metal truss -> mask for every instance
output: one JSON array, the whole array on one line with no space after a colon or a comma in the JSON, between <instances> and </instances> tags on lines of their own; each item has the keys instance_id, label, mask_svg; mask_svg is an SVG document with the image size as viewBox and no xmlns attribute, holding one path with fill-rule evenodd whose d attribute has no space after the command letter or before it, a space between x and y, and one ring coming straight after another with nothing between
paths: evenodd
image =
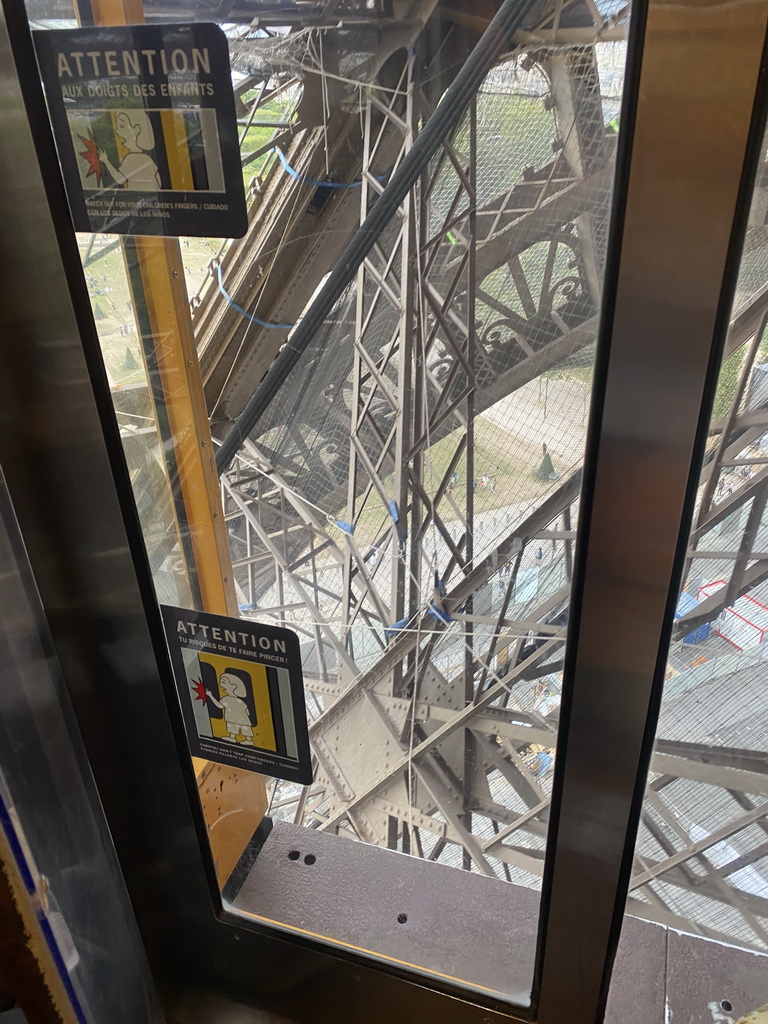
<instances>
[{"instance_id":1,"label":"metal truss","mask_svg":"<svg viewBox=\"0 0 768 1024\"><path fill-rule=\"evenodd\" d=\"M211 263L211 274L191 303L208 405L213 423L225 424L239 414L256 381L262 378L284 342L286 333L269 329L267 323L295 323L309 298L338 258L348 236L358 224L359 196L354 189L307 188L299 178L338 184L360 180L362 141L359 107L366 92L373 91L374 121L387 106L376 100L377 92L398 102L398 91L371 83L379 64L397 47L413 44L434 5L434 0L420 0L412 5L413 18L399 24L399 31L387 49L387 32L359 82L339 76L339 53L333 30L318 27L309 39L327 62L328 75L306 72L296 54L274 80L267 60L260 71L252 70L238 88L243 130L259 122L259 111L277 96L294 98L292 109L266 144L244 156L244 167L263 157L267 161L251 183L250 227L243 239L226 244ZM377 148L378 163L365 165L370 175L383 175L391 171L397 155L399 140L386 141L391 122L384 116L385 133ZM244 67L251 67L249 31L240 44ZM274 152L279 150L298 177L286 173ZM258 318L244 321L235 306L256 312ZM232 302L223 301L219 285L220 273ZM240 97L257 90L246 105ZM344 21L340 12L333 26ZM272 40L287 40L290 36L277 36Z\"/></svg>"},{"instance_id":2,"label":"metal truss","mask_svg":"<svg viewBox=\"0 0 768 1024\"><path fill-rule=\"evenodd\" d=\"M299 376L284 392L221 483L243 613L291 625L302 638L316 783L307 791L277 783L271 812L289 820L534 887L542 876L581 474L580 453L536 499L490 516L479 508L476 434L483 413L587 352L596 338L615 136L604 125L594 45L574 42L540 49L527 58L547 76L547 105L554 110L554 156L490 196L478 193L478 104L443 148L368 257ZM687 735L671 697L654 754L629 903L632 914L758 948L768 947L768 758L747 746ZM767 401L755 401L752 384L768 317L768 291L756 291L736 312L725 353L740 362L727 414L712 424L686 575L689 584L723 578L725 586L679 617L671 657L680 693L700 667L685 638L768 578L768 536L764 536L768 457L755 445L768 426ZM382 188L378 172L402 160L431 105L411 56L387 102L376 94L362 110L360 221ZM238 352L215 365L231 374L256 365L261 340L249 346L232 312L208 302L205 352ZM278 260L264 234L230 257L232 274L255 281L259 245ZM293 159L316 166L324 143L318 130L296 141ZM258 231L276 234L287 226L284 200L274 193ZM728 667L754 690L755 663L744 657ZM747 246L762 252L762 223L752 220ZM703 807L717 808L718 827L701 826ZM754 697L754 713L765 726L768 704ZM262 365L275 342L263 333ZM313 245L329 238L323 226Z\"/></svg>"}]
</instances>

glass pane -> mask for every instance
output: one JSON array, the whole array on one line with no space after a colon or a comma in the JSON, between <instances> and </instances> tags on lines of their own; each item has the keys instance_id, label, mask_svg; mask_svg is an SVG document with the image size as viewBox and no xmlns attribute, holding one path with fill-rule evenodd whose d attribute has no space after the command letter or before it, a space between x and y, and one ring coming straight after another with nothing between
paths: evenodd
<instances>
[{"instance_id":1,"label":"glass pane","mask_svg":"<svg viewBox=\"0 0 768 1024\"><path fill-rule=\"evenodd\" d=\"M768 614L768 521L765 510L768 473L768 393L763 382L768 370L768 251L766 229L766 165L763 157L755 188L728 336L718 382L667 666L663 701L638 841L627 913L746 949L768 950L768 703L765 696ZM755 1008L741 992L736 965L729 980L712 985L713 1020L734 1021ZM670 1009L685 979L679 966L670 974ZM670 958L672 966L685 960Z\"/></svg>"},{"instance_id":2,"label":"glass pane","mask_svg":"<svg viewBox=\"0 0 768 1024\"><path fill-rule=\"evenodd\" d=\"M574 544L626 54L627 8L618 4L576 5L537 26L489 73L458 127L445 139L236 455L217 482L211 459L286 344L347 244L422 130L487 22L476 13L441 10L391 29L391 8L386 2L335 13L324 27L296 8L227 24L251 226L242 240L80 237L80 248L159 601L292 627L300 640L316 781L308 788L203 764L196 765L203 808L226 904L242 914L522 1003L529 998L552 778ZM62 27L59 8L34 0L36 27ZM353 876L367 897L344 915ZM150 315L161 288L171 297L164 320ZM455 928L456 900L473 909L462 933Z\"/></svg>"},{"instance_id":3,"label":"glass pane","mask_svg":"<svg viewBox=\"0 0 768 1024\"><path fill-rule=\"evenodd\" d=\"M319 934L328 923L327 900L345 899L331 877L316 872L326 857L346 858L326 841L336 835L422 858L413 895L399 894L398 877L408 878L400 861L357 857L378 874L368 915L344 920L335 936L355 946L525 1002L530 986L538 897L546 839L581 463L583 459L626 45L619 41L587 47L565 45L512 54L488 75L467 117L434 159L262 416L222 480L242 615L290 625L301 635L316 777L309 791L281 782L270 789L271 838L233 904L241 912L285 921L277 891L313 884L313 910L298 902L291 920ZM336 237L343 210L360 221L382 189L376 178L398 165L441 92L406 61L392 87L353 109L362 126L363 167L360 194L337 199L336 218L316 221L315 236L330 250L323 260L310 253L314 277L300 295L275 302L280 254L237 303L263 320L295 320L348 236ZM284 341L258 326L238 324L211 397L222 419L237 417L250 395L252 378ZM448 927L457 898L476 909L476 943ZM296 185L282 177L268 183L265 204L296 201ZM254 250L248 238L227 253L228 275ZM474 880L432 869L432 863L465 870ZM302 167L308 156L296 144L291 163ZM213 346L212 332L198 336L203 345Z\"/></svg>"},{"instance_id":4,"label":"glass pane","mask_svg":"<svg viewBox=\"0 0 768 1024\"><path fill-rule=\"evenodd\" d=\"M66 1015L85 1024L132 1019L159 1023L161 1017L140 938L95 787L89 771L58 663L51 654L53 646L4 479L0 472L0 654L3 670L0 698L0 847L3 863L4 920L12 920L11 901L18 902L20 914L29 913L31 920L25 920L29 945L50 980L58 974L61 988L51 985L52 1003L69 1000L73 1010ZM20 955L14 946L15 939L4 934L3 1009L11 1009L5 1000L16 986L29 997L32 980L21 981ZM15 873L28 891L14 892L13 880ZM22 1019L11 1012L0 1012L0 1019ZM32 1007L25 1007L32 1021Z\"/></svg>"}]
</instances>

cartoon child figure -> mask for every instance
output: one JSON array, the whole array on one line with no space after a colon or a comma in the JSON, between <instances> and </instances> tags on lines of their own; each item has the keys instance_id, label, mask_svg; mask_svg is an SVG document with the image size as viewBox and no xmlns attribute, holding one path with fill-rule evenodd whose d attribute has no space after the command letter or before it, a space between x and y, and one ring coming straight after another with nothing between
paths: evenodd
<instances>
[{"instance_id":1,"label":"cartoon child figure","mask_svg":"<svg viewBox=\"0 0 768 1024\"><path fill-rule=\"evenodd\" d=\"M245 683L237 676L225 673L221 675L219 683L221 691L226 695L219 700L208 690L208 696L212 703L224 712L224 717L227 733L222 738L236 742L239 735L243 737L242 744L253 745L253 725L248 707L244 699L246 695Z\"/></svg>"},{"instance_id":2,"label":"cartoon child figure","mask_svg":"<svg viewBox=\"0 0 768 1024\"><path fill-rule=\"evenodd\" d=\"M154 191L160 188L160 178L157 165L149 154L154 146L154 133L148 115L142 110L122 110L116 114L115 125L115 135L128 151L127 155L121 160L119 168L115 168L104 150L99 150L99 158L117 184L134 191Z\"/></svg>"}]
</instances>

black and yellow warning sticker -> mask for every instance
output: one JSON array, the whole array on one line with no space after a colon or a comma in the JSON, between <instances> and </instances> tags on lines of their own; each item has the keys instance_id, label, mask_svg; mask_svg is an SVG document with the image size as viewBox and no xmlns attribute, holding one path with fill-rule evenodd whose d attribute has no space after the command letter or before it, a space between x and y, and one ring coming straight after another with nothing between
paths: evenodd
<instances>
[{"instance_id":1,"label":"black and yellow warning sticker","mask_svg":"<svg viewBox=\"0 0 768 1024\"><path fill-rule=\"evenodd\" d=\"M76 230L107 233L239 237L245 232L247 221L227 40L218 25L204 24L103 27L37 32L35 38L53 126Z\"/></svg>"},{"instance_id":2,"label":"black and yellow warning sticker","mask_svg":"<svg viewBox=\"0 0 768 1024\"><path fill-rule=\"evenodd\" d=\"M228 617L164 606L162 613L191 754L216 762L241 767L286 780L309 784L312 777L299 641L293 630Z\"/></svg>"}]
</instances>

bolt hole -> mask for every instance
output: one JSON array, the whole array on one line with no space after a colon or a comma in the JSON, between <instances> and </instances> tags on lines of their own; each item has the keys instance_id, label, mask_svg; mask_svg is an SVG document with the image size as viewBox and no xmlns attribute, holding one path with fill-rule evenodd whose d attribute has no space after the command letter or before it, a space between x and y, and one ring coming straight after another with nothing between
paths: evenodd
<instances>
[{"instance_id":1,"label":"bolt hole","mask_svg":"<svg viewBox=\"0 0 768 1024\"><path fill-rule=\"evenodd\" d=\"M288 854L288 859L293 861L298 860L300 856L300 852L296 850L291 850Z\"/></svg>"},{"instance_id":2,"label":"bolt hole","mask_svg":"<svg viewBox=\"0 0 768 1024\"><path fill-rule=\"evenodd\" d=\"M724 1011L729 1012L733 1010L732 1003L727 999L721 1001L720 1006Z\"/></svg>"},{"instance_id":3,"label":"bolt hole","mask_svg":"<svg viewBox=\"0 0 768 1024\"><path fill-rule=\"evenodd\" d=\"M400 913L397 917L398 923L403 924L407 923L408 917L406 913Z\"/></svg>"},{"instance_id":4,"label":"bolt hole","mask_svg":"<svg viewBox=\"0 0 768 1024\"><path fill-rule=\"evenodd\" d=\"M311 854L307 854L304 858L304 863L308 865L313 865L316 861L315 855Z\"/></svg>"}]
</instances>

